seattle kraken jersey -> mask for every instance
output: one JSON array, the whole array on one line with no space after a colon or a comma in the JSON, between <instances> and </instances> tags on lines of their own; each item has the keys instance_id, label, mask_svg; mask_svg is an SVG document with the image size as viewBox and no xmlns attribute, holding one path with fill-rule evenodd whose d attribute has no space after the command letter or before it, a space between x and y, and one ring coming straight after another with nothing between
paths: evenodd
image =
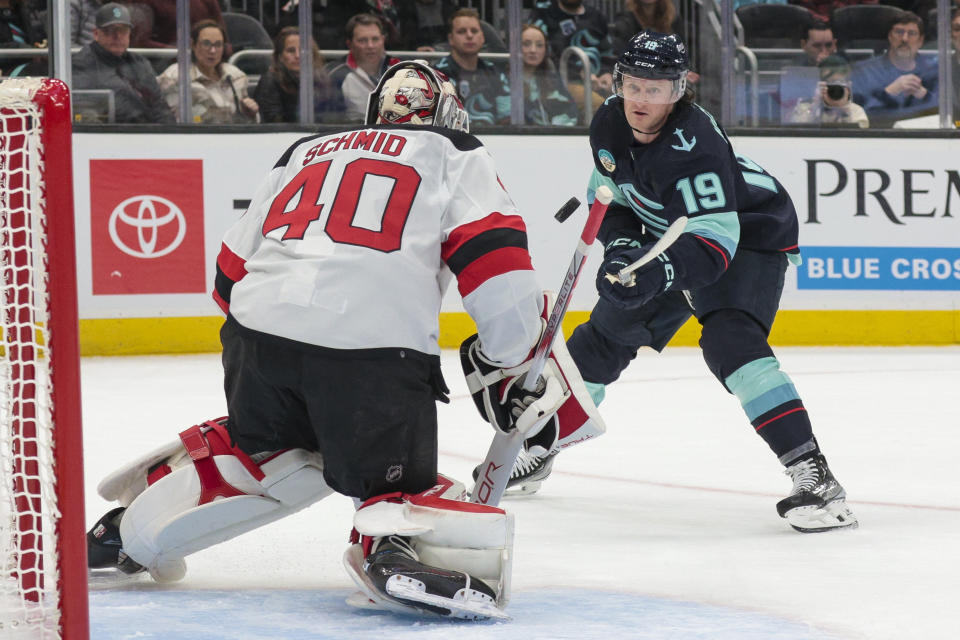
<instances>
[{"instance_id":1,"label":"seattle kraken jersey","mask_svg":"<svg viewBox=\"0 0 960 640\"><path fill-rule=\"evenodd\" d=\"M543 31L553 53L554 61L558 63L561 53L568 47L573 46L578 47L585 52L591 63L591 73L598 75L611 72L618 53L613 51L613 45L608 30L608 18L592 6L583 6L584 12L579 14L570 14L559 7L556 0L538 0L529 14L528 22ZM571 67L579 66L578 58L572 57Z\"/></svg>"},{"instance_id":2,"label":"seattle kraken jersey","mask_svg":"<svg viewBox=\"0 0 960 640\"><path fill-rule=\"evenodd\" d=\"M225 235L217 264L215 300L244 327L300 343L338 349L407 348L437 355L441 299L453 273L466 310L476 322L486 356L509 366L522 362L539 335L542 294L532 269L523 219L497 177L491 156L474 136L448 129L419 126L376 126L306 137L295 143L281 157L243 215Z\"/></svg>"},{"instance_id":3,"label":"seattle kraken jersey","mask_svg":"<svg viewBox=\"0 0 960 640\"><path fill-rule=\"evenodd\" d=\"M726 270L738 247L760 251L786 252L798 264L798 220L794 206L784 187L761 167L746 157L736 154L722 129L709 113L696 104L678 102L655 141L647 144L638 144L625 117L622 98L611 97L596 113L591 124L590 139L595 166L588 189L588 200L592 201L594 192L601 184L610 187L615 195L598 236L605 244L619 234L636 235L640 230L658 237L681 215L690 218L685 232L670 249L669 253L677 272L673 286L682 289L695 289L714 282Z\"/></svg>"}]
</instances>

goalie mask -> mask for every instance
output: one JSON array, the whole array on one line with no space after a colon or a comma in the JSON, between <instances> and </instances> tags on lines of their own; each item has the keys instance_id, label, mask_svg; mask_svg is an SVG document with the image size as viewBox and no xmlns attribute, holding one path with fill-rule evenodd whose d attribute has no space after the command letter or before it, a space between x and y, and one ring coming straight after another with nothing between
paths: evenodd
<instances>
[{"instance_id":1,"label":"goalie mask","mask_svg":"<svg viewBox=\"0 0 960 640\"><path fill-rule=\"evenodd\" d=\"M400 62L387 69L377 86L369 96L365 124L410 124L439 126L468 132L469 119L453 85L444 74L430 67L422 60Z\"/></svg>"}]
</instances>

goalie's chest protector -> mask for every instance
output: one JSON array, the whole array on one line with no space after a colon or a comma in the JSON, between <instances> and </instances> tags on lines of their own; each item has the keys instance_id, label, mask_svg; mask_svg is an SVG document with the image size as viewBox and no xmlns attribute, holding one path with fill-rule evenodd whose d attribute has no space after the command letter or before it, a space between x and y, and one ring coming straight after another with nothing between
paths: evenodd
<instances>
[{"instance_id":1,"label":"goalie's chest protector","mask_svg":"<svg viewBox=\"0 0 960 640\"><path fill-rule=\"evenodd\" d=\"M311 137L298 142L283 156L241 220L224 237L224 247L244 261L245 274L233 285L229 311L243 326L301 342L342 349L406 347L437 354L438 318L442 296L451 275L441 258L442 244L454 229L495 212L516 213L513 202L498 183L490 156L472 135L431 127L373 127Z\"/></svg>"}]
</instances>

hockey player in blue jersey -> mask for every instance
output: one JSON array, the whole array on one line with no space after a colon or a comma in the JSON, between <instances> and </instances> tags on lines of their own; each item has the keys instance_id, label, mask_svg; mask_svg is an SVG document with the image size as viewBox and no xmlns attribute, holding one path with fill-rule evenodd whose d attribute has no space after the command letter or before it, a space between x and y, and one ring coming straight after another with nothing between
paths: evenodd
<instances>
[{"instance_id":1,"label":"hockey player in blue jersey","mask_svg":"<svg viewBox=\"0 0 960 640\"><path fill-rule=\"evenodd\" d=\"M615 193L598 236L606 249L597 282L600 299L587 322L577 327L567 345L597 403L603 398L605 386L617 380L642 346L660 351L692 314L702 326L700 344L707 366L727 390L737 396L753 428L777 456L794 482L792 493L777 504L777 511L798 531L807 532L857 526L857 520L845 502L845 492L833 476L815 438L806 409L767 341L777 312L788 262L799 264L798 221L794 205L782 185L757 164L735 152L722 128L710 114L694 103L685 81L689 66L685 46L678 36L645 31L635 35L615 65L614 94L597 112L591 124L590 139L595 166L589 182L588 197L603 184ZM557 448L554 433L546 432L530 441L515 465L510 484L538 486L548 474ZM623 286L613 275L645 254L670 224L682 215L690 219L685 231L662 256L635 271L635 285Z\"/></svg>"}]
</instances>

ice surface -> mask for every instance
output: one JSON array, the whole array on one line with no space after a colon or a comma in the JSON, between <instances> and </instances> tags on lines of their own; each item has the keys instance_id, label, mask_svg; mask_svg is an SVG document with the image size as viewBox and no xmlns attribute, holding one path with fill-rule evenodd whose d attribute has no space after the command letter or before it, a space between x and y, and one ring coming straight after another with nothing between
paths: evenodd
<instances>
[{"instance_id":1,"label":"ice surface","mask_svg":"<svg viewBox=\"0 0 960 640\"><path fill-rule=\"evenodd\" d=\"M518 515L511 623L480 623L433 621L351 609L342 602L353 588L340 563L354 509L349 499L336 495L295 516L189 557L187 579L173 585L154 585L147 577L119 582L99 575L91 583L91 637L100 640L128 638L240 639L253 638L442 638L473 639L624 638L798 639L803 638L960 638L960 490L956 459L960 446L960 348L780 348L777 354L802 395L820 444L862 524L859 530L806 535L792 532L773 507L791 486L775 458L749 426L736 401L710 376L696 349L668 349L665 354L644 353L609 390L601 411L609 427L606 436L562 452L540 494L503 503ZM218 355L86 358L82 362L88 524L111 506L96 495L96 483L121 463L173 438L185 427L225 413ZM454 394L451 405L440 405L440 470L464 481L485 453L492 434L474 411L453 352L444 352L443 369Z\"/></svg>"}]
</instances>

